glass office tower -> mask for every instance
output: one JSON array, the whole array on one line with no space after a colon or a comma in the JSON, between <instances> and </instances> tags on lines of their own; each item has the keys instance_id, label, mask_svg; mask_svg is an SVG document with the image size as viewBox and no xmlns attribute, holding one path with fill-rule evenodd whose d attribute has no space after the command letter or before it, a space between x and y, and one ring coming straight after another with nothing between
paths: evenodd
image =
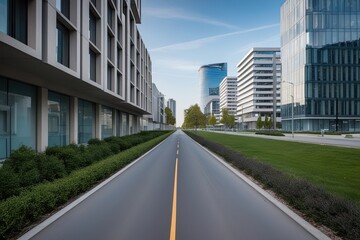
<instances>
[{"instance_id":1,"label":"glass office tower","mask_svg":"<svg viewBox=\"0 0 360 240\"><path fill-rule=\"evenodd\" d=\"M219 86L221 82L227 75L227 63L218 63L214 64L211 64L202 66L199 68L200 88L200 107L203 112L205 111L205 108L208 103L213 99L219 99Z\"/></svg>"},{"instance_id":2,"label":"glass office tower","mask_svg":"<svg viewBox=\"0 0 360 240\"><path fill-rule=\"evenodd\" d=\"M282 127L286 130L291 130L291 120L292 104L294 104L294 131L318 131L322 129L328 129L332 131L360 131L360 0L287 0L281 8L281 43L282 65Z\"/></svg>"}]
</instances>

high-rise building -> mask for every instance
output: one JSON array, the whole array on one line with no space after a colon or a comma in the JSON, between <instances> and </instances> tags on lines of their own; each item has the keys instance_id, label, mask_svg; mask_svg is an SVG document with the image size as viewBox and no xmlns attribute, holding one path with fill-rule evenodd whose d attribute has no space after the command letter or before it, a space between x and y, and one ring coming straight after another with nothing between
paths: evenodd
<instances>
[{"instance_id":1,"label":"high-rise building","mask_svg":"<svg viewBox=\"0 0 360 240\"><path fill-rule=\"evenodd\" d=\"M215 64L211 64L202 66L199 68L200 88L200 109L205 112L205 109L206 105L214 99L220 100L219 99L219 85L223 78L227 76L227 63L217 63Z\"/></svg>"},{"instance_id":2,"label":"high-rise building","mask_svg":"<svg viewBox=\"0 0 360 240\"><path fill-rule=\"evenodd\" d=\"M227 108L229 111L229 113L235 115L236 113L236 101L237 83L237 79L236 77L232 77L226 76L221 82L219 86L220 90L220 111L221 113L222 109Z\"/></svg>"},{"instance_id":3,"label":"high-rise building","mask_svg":"<svg viewBox=\"0 0 360 240\"><path fill-rule=\"evenodd\" d=\"M220 120L220 101L219 97L215 98L214 98L208 102L204 109L204 114L207 115L213 115L218 119L216 120Z\"/></svg>"},{"instance_id":4,"label":"high-rise building","mask_svg":"<svg viewBox=\"0 0 360 240\"><path fill-rule=\"evenodd\" d=\"M141 19L141 0L109 0L105 1L97 0L67 1L60 0L44 1L29 1L16 0L12 1L0 1L0 148L0 159L7 158L11 152L23 144L43 152L47 146L64 145L71 143L86 143L91 138L104 138L115 135L120 136L138 132L143 129L142 115L151 113L151 87L152 83L151 60L137 27Z\"/></svg>"},{"instance_id":5,"label":"high-rise building","mask_svg":"<svg viewBox=\"0 0 360 240\"><path fill-rule=\"evenodd\" d=\"M153 96L152 103L152 118L154 123L158 123L161 124L165 123L165 113L164 96L158 89L154 83L153 82L152 93L152 98Z\"/></svg>"},{"instance_id":6,"label":"high-rise building","mask_svg":"<svg viewBox=\"0 0 360 240\"><path fill-rule=\"evenodd\" d=\"M237 80L237 116L242 127L248 129L255 129L258 117L261 116L264 121L266 116L273 116L273 122L275 123L281 121L280 116L281 107L280 98L281 71L280 48L252 48L240 62L237 66L238 71Z\"/></svg>"},{"instance_id":7,"label":"high-rise building","mask_svg":"<svg viewBox=\"0 0 360 240\"><path fill-rule=\"evenodd\" d=\"M173 115L176 119L176 101L174 99L170 98L167 102L167 107L169 107L172 112Z\"/></svg>"},{"instance_id":8,"label":"high-rise building","mask_svg":"<svg viewBox=\"0 0 360 240\"><path fill-rule=\"evenodd\" d=\"M286 130L292 130L292 120L294 120L294 131L318 131L322 129L328 129L332 131L360 131L360 31L360 22L358 18L360 14L360 2L353 0L314 1L306 0L287 0L281 8L281 39L282 69L282 127ZM292 109L294 109L294 116L292 119Z\"/></svg>"}]
</instances>

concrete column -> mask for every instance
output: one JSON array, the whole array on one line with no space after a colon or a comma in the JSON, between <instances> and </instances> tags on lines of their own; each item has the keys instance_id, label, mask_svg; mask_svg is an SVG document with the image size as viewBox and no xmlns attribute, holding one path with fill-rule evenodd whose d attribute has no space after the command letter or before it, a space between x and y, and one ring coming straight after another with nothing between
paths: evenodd
<instances>
[{"instance_id":1,"label":"concrete column","mask_svg":"<svg viewBox=\"0 0 360 240\"><path fill-rule=\"evenodd\" d=\"M70 143L78 144L78 98L76 97L71 97L70 100Z\"/></svg>"},{"instance_id":2,"label":"concrete column","mask_svg":"<svg viewBox=\"0 0 360 240\"><path fill-rule=\"evenodd\" d=\"M38 92L37 113L37 152L41 152L45 151L47 146L48 146L48 89L44 88L38 88Z\"/></svg>"}]
</instances>

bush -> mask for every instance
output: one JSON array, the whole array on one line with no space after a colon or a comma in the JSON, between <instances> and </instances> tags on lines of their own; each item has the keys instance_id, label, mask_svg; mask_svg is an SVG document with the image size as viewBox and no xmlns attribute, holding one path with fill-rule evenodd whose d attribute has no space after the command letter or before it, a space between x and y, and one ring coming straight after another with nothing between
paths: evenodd
<instances>
[{"instance_id":1,"label":"bush","mask_svg":"<svg viewBox=\"0 0 360 240\"><path fill-rule=\"evenodd\" d=\"M291 205L313 220L330 228L340 236L345 239L360 239L360 208L353 203L335 196L318 187L311 184L305 180L292 177L277 170L265 163L251 159L245 157L239 153L227 148L220 144L206 140L200 136L187 132L185 133L203 146L220 155L238 169L243 170L246 174L250 175L270 189L277 193Z\"/></svg>"},{"instance_id":2,"label":"bush","mask_svg":"<svg viewBox=\"0 0 360 240\"><path fill-rule=\"evenodd\" d=\"M91 138L88 142L89 145L99 145L103 142L102 141L96 138L92 139Z\"/></svg>"},{"instance_id":3,"label":"bush","mask_svg":"<svg viewBox=\"0 0 360 240\"><path fill-rule=\"evenodd\" d=\"M162 136L125 151L121 153L79 170L75 171L68 176L64 178L56 180L50 183L39 184L28 191L23 192L18 196L12 197L0 203L0 239L6 239L11 237L20 232L26 226L39 219L43 215L53 210L70 199L83 192L86 191L99 181L108 177L113 173L124 167L132 161L139 157L170 135L170 133Z\"/></svg>"},{"instance_id":4,"label":"bush","mask_svg":"<svg viewBox=\"0 0 360 240\"><path fill-rule=\"evenodd\" d=\"M38 166L39 171L42 179L48 181L52 181L58 178L61 178L67 175L64 164L55 156L42 154L38 154L37 158Z\"/></svg>"},{"instance_id":5,"label":"bush","mask_svg":"<svg viewBox=\"0 0 360 240\"><path fill-rule=\"evenodd\" d=\"M262 135L277 136L286 136L282 133L277 131L256 131L255 134Z\"/></svg>"},{"instance_id":6,"label":"bush","mask_svg":"<svg viewBox=\"0 0 360 240\"><path fill-rule=\"evenodd\" d=\"M14 195L17 195L20 191L20 180L17 174L16 174L9 168L4 168L4 167L0 169L0 199L4 199Z\"/></svg>"},{"instance_id":7,"label":"bush","mask_svg":"<svg viewBox=\"0 0 360 240\"><path fill-rule=\"evenodd\" d=\"M56 156L58 159L62 161L64 165L67 172L68 173L72 172L72 171L80 168L86 166L85 161L82 156L82 152L80 151L79 147L73 144L72 145L64 146L63 147L59 146L49 147L47 148L45 153L48 155L52 156Z\"/></svg>"}]
</instances>

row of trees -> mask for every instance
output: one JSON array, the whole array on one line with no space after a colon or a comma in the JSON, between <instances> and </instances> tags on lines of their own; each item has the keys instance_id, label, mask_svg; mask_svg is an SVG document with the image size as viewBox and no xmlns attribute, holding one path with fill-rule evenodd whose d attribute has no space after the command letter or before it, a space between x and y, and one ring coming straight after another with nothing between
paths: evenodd
<instances>
[{"instance_id":1,"label":"row of trees","mask_svg":"<svg viewBox=\"0 0 360 240\"><path fill-rule=\"evenodd\" d=\"M263 129L261 128L268 129L273 129L273 117L272 115L269 117L266 115L264 119L264 121L263 121L261 116L259 114L259 116L256 123L256 128L259 129ZM277 122L277 124L276 122L277 128L281 128L281 123Z\"/></svg>"},{"instance_id":2,"label":"row of trees","mask_svg":"<svg viewBox=\"0 0 360 240\"><path fill-rule=\"evenodd\" d=\"M166 123L171 125L175 125L176 123L176 119L171 110L169 107L166 107L165 109Z\"/></svg>"},{"instance_id":3,"label":"row of trees","mask_svg":"<svg viewBox=\"0 0 360 240\"><path fill-rule=\"evenodd\" d=\"M194 105L190 106L190 108L186 110L185 111L185 117L184 122L182 126L184 128L205 128L207 124L208 125L215 126L217 122L216 116L212 115L207 116L202 113L198 104ZM226 128L233 128L235 124L235 119L234 115L230 114L228 110L229 109L222 109L222 116L220 122L220 123L224 124Z\"/></svg>"}]
</instances>

